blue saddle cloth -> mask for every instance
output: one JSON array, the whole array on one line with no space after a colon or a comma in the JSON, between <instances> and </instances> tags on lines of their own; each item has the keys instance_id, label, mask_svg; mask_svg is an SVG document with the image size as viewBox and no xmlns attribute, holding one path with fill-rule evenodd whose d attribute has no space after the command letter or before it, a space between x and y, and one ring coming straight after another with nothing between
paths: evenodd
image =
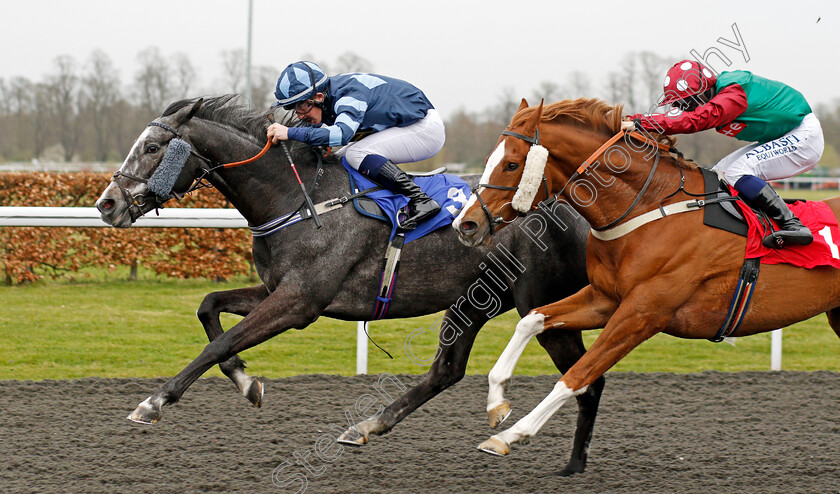
<instances>
[{"instance_id":1,"label":"blue saddle cloth","mask_svg":"<svg viewBox=\"0 0 840 494\"><path fill-rule=\"evenodd\" d=\"M428 195L441 205L441 211L435 216L424 221L414 230L405 233L405 243L420 238L429 233L444 226L450 225L469 199L471 193L468 184L462 179L456 176L447 174L438 174L433 176L423 177L415 177L414 182ZM396 219L398 211L408 203L408 199L404 196L386 189L382 189L365 195L376 202L392 225L390 240L395 237L397 229L397 223ZM341 162L350 175L351 183L355 183L359 191L379 186L353 168L342 158Z\"/></svg>"}]
</instances>

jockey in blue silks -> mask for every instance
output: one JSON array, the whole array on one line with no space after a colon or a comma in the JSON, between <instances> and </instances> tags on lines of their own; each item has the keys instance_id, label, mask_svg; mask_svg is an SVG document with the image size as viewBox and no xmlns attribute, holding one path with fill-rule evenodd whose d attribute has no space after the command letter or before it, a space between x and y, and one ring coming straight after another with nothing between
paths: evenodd
<instances>
[{"instance_id":1,"label":"jockey in blue silks","mask_svg":"<svg viewBox=\"0 0 840 494\"><path fill-rule=\"evenodd\" d=\"M445 140L444 124L439 114L420 89L404 81L379 75L359 73L344 74L328 77L318 65L312 62L302 61L290 64L281 74L276 85L275 97L285 109L295 111L298 117L307 126L290 128L278 123L272 124L267 130L268 138L274 143L289 139L313 145L340 147L335 153L366 176L396 193L406 196L410 200L404 210L406 218L398 225L404 230L414 229L421 221L437 214L441 206L423 192L404 171L394 164L420 161L436 155L441 149Z\"/></svg>"}]
</instances>

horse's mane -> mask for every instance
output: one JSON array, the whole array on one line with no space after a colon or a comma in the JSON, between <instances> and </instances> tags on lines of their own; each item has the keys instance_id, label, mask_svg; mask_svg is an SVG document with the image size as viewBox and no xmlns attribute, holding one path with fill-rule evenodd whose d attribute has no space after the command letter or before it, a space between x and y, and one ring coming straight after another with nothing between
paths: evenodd
<instances>
[{"instance_id":1,"label":"horse's mane","mask_svg":"<svg viewBox=\"0 0 840 494\"><path fill-rule=\"evenodd\" d=\"M565 100L549 104L543 107L542 121L564 123L600 132L610 137L619 132L623 114L623 105L610 105L597 98L579 98L574 100ZM520 125L535 111L537 107L529 107L523 109L515 114L511 122L512 127ZM652 136L660 142L672 147L676 144L676 138L662 134L652 133ZM680 166L687 168L696 168L697 164L673 154L674 161Z\"/></svg>"},{"instance_id":2,"label":"horse's mane","mask_svg":"<svg viewBox=\"0 0 840 494\"><path fill-rule=\"evenodd\" d=\"M251 109L241 103L238 94L228 94L220 96L203 98L202 104L194 117L216 122L231 127L255 138L260 143L264 145L267 139L266 128L268 124L267 115L275 115L274 109ZM192 98L174 102L162 113L161 117L165 117L173 114L185 107L194 105L200 98ZM288 120L289 114L284 112L277 121L291 126L293 122Z\"/></svg>"}]
</instances>

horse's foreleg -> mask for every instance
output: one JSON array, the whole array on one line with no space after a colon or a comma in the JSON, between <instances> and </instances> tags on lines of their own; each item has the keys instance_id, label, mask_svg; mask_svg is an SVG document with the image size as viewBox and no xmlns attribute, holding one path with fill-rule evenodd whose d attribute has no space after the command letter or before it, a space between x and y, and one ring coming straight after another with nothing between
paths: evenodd
<instances>
[{"instance_id":1,"label":"horse's foreleg","mask_svg":"<svg viewBox=\"0 0 840 494\"><path fill-rule=\"evenodd\" d=\"M507 455L512 444L519 442L524 444L541 429L545 423L569 398L583 394L611 367L638 345L664 328L673 313L662 307L657 307L652 311L640 311L641 303L636 304L629 302L618 309L590 349L584 355L558 382L548 396L528 414L510 428L490 438L479 446L479 450L498 455ZM546 316L546 325L550 321L566 320L566 314Z\"/></svg>"},{"instance_id":2,"label":"horse's foreleg","mask_svg":"<svg viewBox=\"0 0 840 494\"><path fill-rule=\"evenodd\" d=\"M439 336L439 345L432 364L424 379L395 400L377 416L358 423L343 433L337 440L345 444L362 445L368 442L370 434L380 435L388 432L398 423L423 404L462 379L465 374L469 355L478 331L487 322L485 314L476 312L475 314L468 313L466 319L471 322L467 325L442 327ZM446 312L444 321L456 321L450 309ZM457 319L461 322L465 319Z\"/></svg>"},{"instance_id":3,"label":"horse's foreleg","mask_svg":"<svg viewBox=\"0 0 840 494\"><path fill-rule=\"evenodd\" d=\"M561 301L533 310L517 324L515 332L505 349L488 375L489 386L487 408L490 427L496 427L504 421L510 413L510 404L504 397L505 389L509 382L516 364L530 339L557 324L565 329L585 330L603 327L609 319L609 313L614 305L613 301L605 297L588 285L574 295ZM564 321L560 323L551 320L549 316L556 313L564 313Z\"/></svg>"},{"instance_id":4,"label":"horse's foreleg","mask_svg":"<svg viewBox=\"0 0 840 494\"><path fill-rule=\"evenodd\" d=\"M226 291L214 292L205 296L197 312L197 316L204 328L208 338L211 342L224 333L219 317L220 313L229 313L246 316L260 304L270 294L264 285ZM245 363L237 354L219 364L220 369L236 386L240 393L248 399L250 403L256 407L260 407L263 393L263 385L257 378L248 376L245 372Z\"/></svg>"},{"instance_id":5,"label":"horse's foreleg","mask_svg":"<svg viewBox=\"0 0 840 494\"><path fill-rule=\"evenodd\" d=\"M189 364L176 376L170 379L160 387L158 391L142 402L129 416L129 420L144 423L156 423L161 415L162 407L178 401L189 386L211 367L227 360L238 353L261 343L292 327L303 328L312 323L323 310L326 302L321 305L317 304L303 292L293 292L288 289L279 289L274 292L237 324L217 337L207 345L198 357Z\"/></svg>"},{"instance_id":6,"label":"horse's foreleg","mask_svg":"<svg viewBox=\"0 0 840 494\"><path fill-rule=\"evenodd\" d=\"M595 381L585 392L576 396L578 404L578 417L571 455L567 464L558 474L562 476L567 476L577 473L582 473L585 469L602 391L605 385L605 380L603 376ZM545 331L537 335L537 339L551 357L557 368L563 375L576 363L586 351L581 332Z\"/></svg>"},{"instance_id":7,"label":"horse's foreleg","mask_svg":"<svg viewBox=\"0 0 840 494\"><path fill-rule=\"evenodd\" d=\"M829 324L838 336L840 338L840 308L835 308L826 312L828 319Z\"/></svg>"}]
</instances>

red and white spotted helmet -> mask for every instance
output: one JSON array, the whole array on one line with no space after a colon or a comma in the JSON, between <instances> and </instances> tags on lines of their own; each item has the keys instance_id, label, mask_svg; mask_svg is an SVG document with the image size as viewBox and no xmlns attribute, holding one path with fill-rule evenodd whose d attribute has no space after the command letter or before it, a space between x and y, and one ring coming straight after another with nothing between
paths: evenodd
<instances>
[{"instance_id":1,"label":"red and white spotted helmet","mask_svg":"<svg viewBox=\"0 0 840 494\"><path fill-rule=\"evenodd\" d=\"M661 103L662 105L671 104L676 101L702 93L714 86L717 80L715 74L709 69L696 61L690 60L684 60L677 63L669 69L664 80L664 88L665 98Z\"/></svg>"}]
</instances>

